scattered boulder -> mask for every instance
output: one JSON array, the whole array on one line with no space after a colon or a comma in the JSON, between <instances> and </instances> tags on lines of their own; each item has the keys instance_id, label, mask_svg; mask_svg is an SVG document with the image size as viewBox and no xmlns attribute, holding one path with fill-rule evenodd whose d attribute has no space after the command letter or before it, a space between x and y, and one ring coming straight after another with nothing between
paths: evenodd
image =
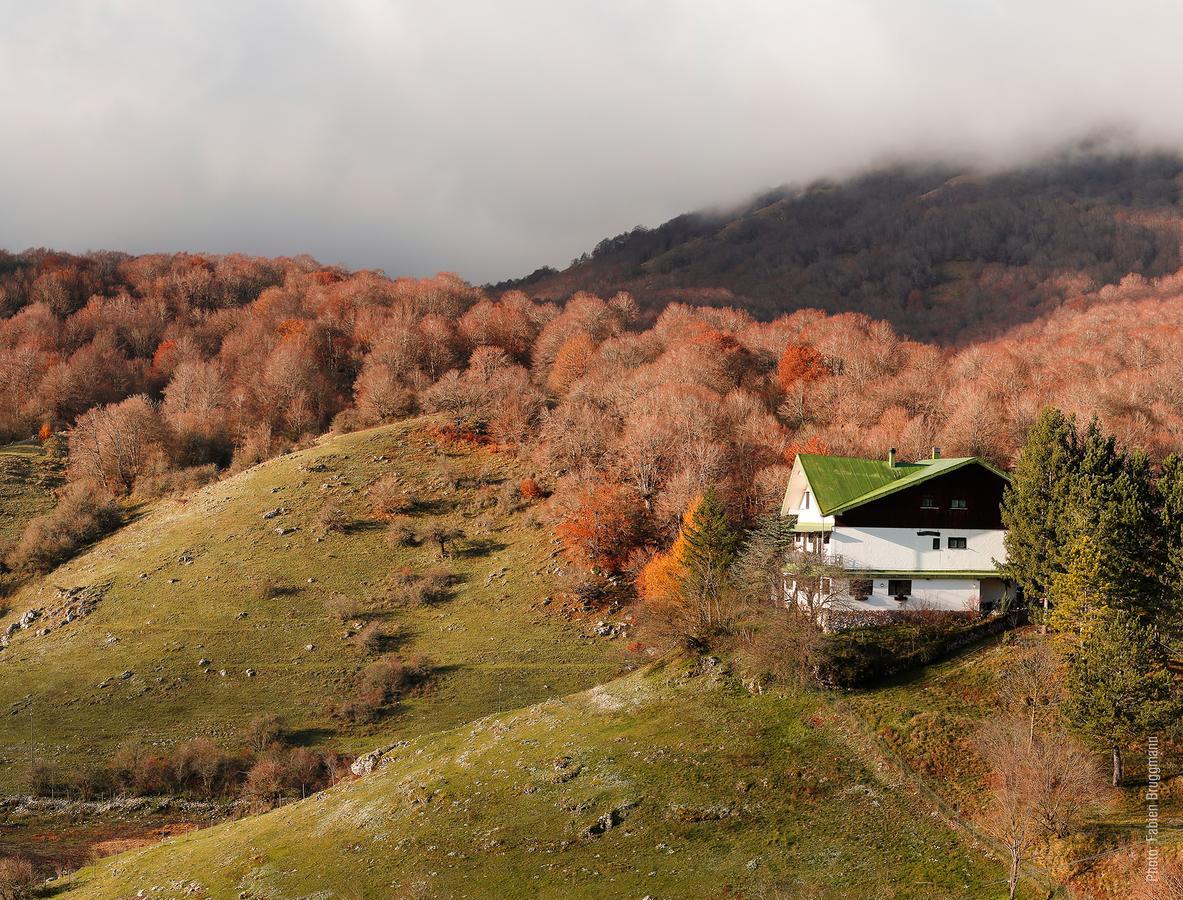
<instances>
[{"instance_id":1,"label":"scattered boulder","mask_svg":"<svg viewBox=\"0 0 1183 900\"><path fill-rule=\"evenodd\" d=\"M400 741L386 747L376 749L357 758L351 765L351 772L358 777L368 775L383 765L389 754L394 750L408 745L408 741Z\"/></svg>"},{"instance_id":2,"label":"scattered boulder","mask_svg":"<svg viewBox=\"0 0 1183 900\"><path fill-rule=\"evenodd\" d=\"M277 507L266 511L262 514L262 518L266 520L273 519L280 515L285 514L288 510L282 507Z\"/></svg>"},{"instance_id":3,"label":"scattered boulder","mask_svg":"<svg viewBox=\"0 0 1183 900\"><path fill-rule=\"evenodd\" d=\"M244 675L248 678L254 678L256 674L256 670L252 668L248 668L244 671Z\"/></svg>"}]
</instances>

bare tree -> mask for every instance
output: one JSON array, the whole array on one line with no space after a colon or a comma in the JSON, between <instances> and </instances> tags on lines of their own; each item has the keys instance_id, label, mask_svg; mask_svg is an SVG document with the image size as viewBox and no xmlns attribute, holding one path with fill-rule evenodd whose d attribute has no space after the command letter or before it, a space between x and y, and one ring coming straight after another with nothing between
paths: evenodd
<instances>
[{"instance_id":1,"label":"bare tree","mask_svg":"<svg viewBox=\"0 0 1183 900\"><path fill-rule=\"evenodd\" d=\"M976 742L979 753L988 765L991 801L978 824L1005 848L1009 856L1009 897L1013 900L1017 890L1022 864L1040 851L1050 837L1066 837L1105 796L1107 789L1092 754L1068 734L1060 731L1038 731L1032 736L1027 715L1009 715L989 722L979 731Z\"/></svg>"}]
</instances>

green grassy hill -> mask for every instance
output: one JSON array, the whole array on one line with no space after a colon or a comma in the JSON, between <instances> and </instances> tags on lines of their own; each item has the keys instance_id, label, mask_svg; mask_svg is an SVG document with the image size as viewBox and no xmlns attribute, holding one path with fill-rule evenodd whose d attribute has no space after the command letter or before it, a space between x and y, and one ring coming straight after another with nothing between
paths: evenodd
<instances>
[{"instance_id":1,"label":"green grassy hill","mask_svg":"<svg viewBox=\"0 0 1183 900\"><path fill-rule=\"evenodd\" d=\"M275 459L197 492L184 501L164 501L69 563L14 593L5 626L32 608L46 610L31 628L18 631L0 657L0 793L20 790L31 755L55 760L67 767L104 761L127 734L165 743L204 734L226 743L243 724L262 711L282 714L303 739L360 753L391 739L445 729L487 714L582 690L619 672L623 642L588 636L588 623L560 616L557 603L541 604L559 588L557 549L529 510L499 511L491 504L499 483L521 477L508 457L477 448L462 452L439 447L422 420L321 440L315 446ZM344 726L326 715L326 702L348 695L368 656L348 633L371 616L336 617L325 608L340 594L364 610L393 570L422 571L443 565L458 581L449 600L376 614L401 655L430 655L440 674L431 690L376 726ZM416 500L415 525L441 519L466 531L452 558L438 561L431 546L388 547L382 526L369 518L366 489L376 478L396 473ZM325 532L316 521L326 503L340 504L354 522L345 532ZM65 625L66 611L81 605L93 611Z\"/></svg>"},{"instance_id":2,"label":"green grassy hill","mask_svg":"<svg viewBox=\"0 0 1183 900\"><path fill-rule=\"evenodd\" d=\"M1002 870L969 849L929 811L879 779L873 764L850 749L839 716L824 695L751 695L717 668L678 661L633 674L588 691L412 740L376 773L265 815L219 826L99 862L58 886L55 895L71 897L162 896L233 897L789 897L982 897L997 893Z\"/></svg>"},{"instance_id":3,"label":"green grassy hill","mask_svg":"<svg viewBox=\"0 0 1183 900\"><path fill-rule=\"evenodd\" d=\"M46 457L40 445L35 442L23 442L0 447L0 553L17 541L30 520L49 511L54 505L53 488L57 482L57 470ZM0 572L0 593L15 581L14 577Z\"/></svg>"}]
</instances>

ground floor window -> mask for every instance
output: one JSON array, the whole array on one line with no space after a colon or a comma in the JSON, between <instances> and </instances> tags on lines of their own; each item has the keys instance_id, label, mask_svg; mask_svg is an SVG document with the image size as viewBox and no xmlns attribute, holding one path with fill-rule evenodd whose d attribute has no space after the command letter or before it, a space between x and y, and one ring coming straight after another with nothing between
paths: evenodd
<instances>
[{"instance_id":1,"label":"ground floor window","mask_svg":"<svg viewBox=\"0 0 1183 900\"><path fill-rule=\"evenodd\" d=\"M850 583L850 593L854 600L865 601L869 599L873 592L873 580L869 579L852 579Z\"/></svg>"},{"instance_id":2,"label":"ground floor window","mask_svg":"<svg viewBox=\"0 0 1183 900\"><path fill-rule=\"evenodd\" d=\"M911 579L890 579L888 582L888 594L898 600L906 600L912 592L912 583Z\"/></svg>"}]
</instances>

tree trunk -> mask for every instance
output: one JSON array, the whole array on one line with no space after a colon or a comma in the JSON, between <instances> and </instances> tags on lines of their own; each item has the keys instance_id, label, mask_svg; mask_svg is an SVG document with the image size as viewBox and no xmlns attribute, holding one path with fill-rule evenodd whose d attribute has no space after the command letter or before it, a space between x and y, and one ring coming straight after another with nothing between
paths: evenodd
<instances>
[{"instance_id":1,"label":"tree trunk","mask_svg":"<svg viewBox=\"0 0 1183 900\"><path fill-rule=\"evenodd\" d=\"M1120 786L1124 776L1123 762L1120 748L1115 745L1112 749L1113 770L1112 775L1112 785L1116 787Z\"/></svg>"},{"instance_id":2,"label":"tree trunk","mask_svg":"<svg viewBox=\"0 0 1183 900\"><path fill-rule=\"evenodd\" d=\"M1014 900L1016 895L1019 878L1020 855L1016 849L1012 848L1011 852L1012 856L1012 862L1009 880L1009 900Z\"/></svg>"},{"instance_id":3,"label":"tree trunk","mask_svg":"<svg viewBox=\"0 0 1183 900\"><path fill-rule=\"evenodd\" d=\"M1049 603L1048 596L1045 592L1043 599L1043 615L1041 625L1041 634L1047 635L1047 621L1049 610Z\"/></svg>"}]
</instances>

